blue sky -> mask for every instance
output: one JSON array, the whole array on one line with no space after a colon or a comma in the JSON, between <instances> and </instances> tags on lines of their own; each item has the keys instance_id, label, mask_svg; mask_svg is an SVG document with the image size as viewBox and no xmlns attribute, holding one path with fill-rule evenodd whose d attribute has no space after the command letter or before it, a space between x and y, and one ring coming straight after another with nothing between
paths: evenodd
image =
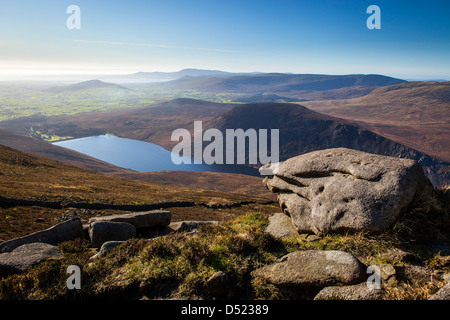
<instances>
[{"instance_id":1,"label":"blue sky","mask_svg":"<svg viewBox=\"0 0 450 320\"><path fill-rule=\"evenodd\" d=\"M450 79L450 0L411 1L397 0L310 1L264 0L159 0L138 1L32 0L0 0L0 74L55 73L128 73L142 71L175 71L185 68L215 69L236 72L280 72L333 74L368 73L384 74L407 79ZM374 4L381 8L381 30L370 30L366 27L367 7ZM81 8L81 30L70 30L66 27L67 7L73 4Z\"/></svg>"}]
</instances>

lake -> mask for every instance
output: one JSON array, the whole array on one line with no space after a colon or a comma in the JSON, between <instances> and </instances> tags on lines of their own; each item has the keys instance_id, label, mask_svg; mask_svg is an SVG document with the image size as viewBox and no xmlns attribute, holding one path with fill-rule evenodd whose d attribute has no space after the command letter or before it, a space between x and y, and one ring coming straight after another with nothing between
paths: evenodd
<instances>
[{"instance_id":1,"label":"lake","mask_svg":"<svg viewBox=\"0 0 450 320\"><path fill-rule=\"evenodd\" d=\"M260 176L258 170L254 168L242 165L230 165L184 164L177 165L172 162L171 157L171 152L155 144L131 139L121 138L109 135L102 135L56 142L52 144L79 152L120 167L127 168L140 172L159 171L167 170L174 171L189 171L218 172L237 173L255 176Z\"/></svg>"}]
</instances>

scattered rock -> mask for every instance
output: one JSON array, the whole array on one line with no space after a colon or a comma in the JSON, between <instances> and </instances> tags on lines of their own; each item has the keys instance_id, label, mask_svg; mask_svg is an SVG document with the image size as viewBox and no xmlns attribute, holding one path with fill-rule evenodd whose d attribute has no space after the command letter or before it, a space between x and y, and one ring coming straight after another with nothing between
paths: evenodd
<instances>
[{"instance_id":1,"label":"scattered rock","mask_svg":"<svg viewBox=\"0 0 450 320\"><path fill-rule=\"evenodd\" d=\"M307 251L299 251L291 253L283 257L276 262L256 270L252 274L253 277L260 277L275 285L281 286L316 287L322 287L340 284L353 284L361 282L366 276L364 265L356 258L351 254L341 251L305 250Z\"/></svg>"},{"instance_id":2,"label":"scattered rock","mask_svg":"<svg viewBox=\"0 0 450 320\"><path fill-rule=\"evenodd\" d=\"M57 246L52 245L45 243L28 243L30 244L25 244L16 248L10 252L0 254L0 277L5 277L9 275L23 272L27 270L28 268L48 259L57 259L62 258L63 255Z\"/></svg>"},{"instance_id":3,"label":"scattered rock","mask_svg":"<svg viewBox=\"0 0 450 320\"><path fill-rule=\"evenodd\" d=\"M118 246L126 242L127 241L108 241L104 243L103 243L98 253L91 257L90 260L91 261L95 260L105 255L113 249Z\"/></svg>"},{"instance_id":4,"label":"scattered rock","mask_svg":"<svg viewBox=\"0 0 450 320\"><path fill-rule=\"evenodd\" d=\"M433 190L432 185L426 177L420 164L412 160L371 154L355 150L343 148L316 151L291 158L281 163L265 165L259 171L271 170L274 175L266 177L263 181L267 188L278 195L278 200L281 208L291 216L294 226L300 233L311 232L320 235L334 232L351 231L381 232L390 228L404 211L413 203L432 194Z\"/></svg>"},{"instance_id":5,"label":"scattered rock","mask_svg":"<svg viewBox=\"0 0 450 320\"><path fill-rule=\"evenodd\" d=\"M414 256L410 253L402 250L398 248L390 248L392 249L388 249L384 254L383 252L383 257L388 260L395 262L412 262L416 260Z\"/></svg>"},{"instance_id":6,"label":"scattered rock","mask_svg":"<svg viewBox=\"0 0 450 320\"><path fill-rule=\"evenodd\" d=\"M23 237L12 239L4 242L0 244L0 252L11 252L16 248L26 244L39 242L42 243L46 243L56 245L62 242L84 237L83 236L83 229L81 221L77 218L75 219L69 220L56 225L48 229L36 232Z\"/></svg>"},{"instance_id":7,"label":"scattered rock","mask_svg":"<svg viewBox=\"0 0 450 320\"><path fill-rule=\"evenodd\" d=\"M326 287L319 292L314 299L315 300L371 300L378 300L381 296L383 290L369 288L365 282L355 285L347 286L338 286Z\"/></svg>"},{"instance_id":8,"label":"scattered rock","mask_svg":"<svg viewBox=\"0 0 450 320\"><path fill-rule=\"evenodd\" d=\"M376 264L380 269L380 277L382 281L386 282L390 280L395 280L396 271L394 267L395 266L393 266L389 264Z\"/></svg>"},{"instance_id":9,"label":"scattered rock","mask_svg":"<svg viewBox=\"0 0 450 320\"><path fill-rule=\"evenodd\" d=\"M321 239L321 237L317 235L313 234L311 235L309 235L306 239L306 241L311 242L317 241Z\"/></svg>"},{"instance_id":10,"label":"scattered rock","mask_svg":"<svg viewBox=\"0 0 450 320\"><path fill-rule=\"evenodd\" d=\"M59 218L59 220L64 221L65 221L73 219L78 218L77 211L73 208L69 208L70 210L71 211L67 213L63 213Z\"/></svg>"},{"instance_id":11,"label":"scattered rock","mask_svg":"<svg viewBox=\"0 0 450 320\"><path fill-rule=\"evenodd\" d=\"M274 213L269 219L269 224L265 231L275 237L290 237L299 235L297 230L293 226L291 218L284 213Z\"/></svg>"},{"instance_id":12,"label":"scattered rock","mask_svg":"<svg viewBox=\"0 0 450 320\"><path fill-rule=\"evenodd\" d=\"M229 292L229 288L228 277L226 273L222 271L220 271L215 273L207 280L206 285L206 286L211 295L221 298L226 297Z\"/></svg>"},{"instance_id":13,"label":"scattered rock","mask_svg":"<svg viewBox=\"0 0 450 320\"><path fill-rule=\"evenodd\" d=\"M181 221L177 222L174 222L169 225L170 228L176 232L190 232L196 230L198 230L201 226L205 225L218 224L218 221Z\"/></svg>"},{"instance_id":14,"label":"scattered rock","mask_svg":"<svg viewBox=\"0 0 450 320\"><path fill-rule=\"evenodd\" d=\"M101 247L105 242L112 241L124 241L132 238L136 236L136 227L130 223L122 222L100 221L91 224L89 230L89 236L92 244L96 247Z\"/></svg>"},{"instance_id":15,"label":"scattered rock","mask_svg":"<svg viewBox=\"0 0 450 320\"><path fill-rule=\"evenodd\" d=\"M113 215L98 217L90 218L89 223L104 221L115 222L125 222L133 225L137 228L141 228L162 227L169 225L171 221L171 214L169 211L161 210L151 210L153 211L142 212L123 214Z\"/></svg>"}]
</instances>

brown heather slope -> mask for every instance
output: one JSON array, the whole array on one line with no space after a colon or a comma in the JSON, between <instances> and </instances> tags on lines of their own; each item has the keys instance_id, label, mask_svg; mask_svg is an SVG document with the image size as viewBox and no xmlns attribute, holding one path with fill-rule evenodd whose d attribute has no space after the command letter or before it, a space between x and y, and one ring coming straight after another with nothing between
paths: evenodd
<instances>
[{"instance_id":1,"label":"brown heather slope","mask_svg":"<svg viewBox=\"0 0 450 320\"><path fill-rule=\"evenodd\" d=\"M132 204L145 204L169 201L186 201L203 202L216 201L220 199L226 199L232 201L250 200L248 196L227 193L216 191L197 190L179 187L164 186L152 183L131 181L88 170L68 164L55 161L50 159L21 152L4 146L0 146L0 195L7 198L22 199L33 199L53 201L67 201L89 203Z\"/></svg>"},{"instance_id":2,"label":"brown heather slope","mask_svg":"<svg viewBox=\"0 0 450 320\"><path fill-rule=\"evenodd\" d=\"M268 192L261 182L263 177L256 177L239 174L207 172L163 171L141 173L119 167L68 149L53 145L49 143L32 138L16 134L0 129L0 144L20 151L42 156L58 161L77 166L98 172L109 174L129 180L142 181L164 185L189 188L190 189L203 189L242 194L253 196L273 199L272 193Z\"/></svg>"},{"instance_id":3,"label":"brown heather slope","mask_svg":"<svg viewBox=\"0 0 450 320\"><path fill-rule=\"evenodd\" d=\"M305 106L318 112L345 119L352 120L374 132L395 141L444 161L450 161L450 81L445 82L411 82L379 88L362 97L352 99L300 102Z\"/></svg>"},{"instance_id":4,"label":"brown heather slope","mask_svg":"<svg viewBox=\"0 0 450 320\"><path fill-rule=\"evenodd\" d=\"M121 168L86 155L72 150L50 144L46 142L29 137L12 133L6 130L0 129L0 145L6 146L20 151L42 156L55 160L82 167L86 169L104 173L113 172L131 172L131 170Z\"/></svg>"},{"instance_id":5,"label":"brown heather slope","mask_svg":"<svg viewBox=\"0 0 450 320\"><path fill-rule=\"evenodd\" d=\"M164 185L197 189L203 189L212 190L264 198L271 200L276 200L276 194L268 192L262 181L264 177L257 177L240 174L224 173L220 172L201 172L179 171L157 171L155 172L145 172L141 173L137 172L125 173L120 172L112 173L115 176L130 180L143 181Z\"/></svg>"},{"instance_id":6,"label":"brown heather slope","mask_svg":"<svg viewBox=\"0 0 450 320\"><path fill-rule=\"evenodd\" d=\"M255 197L243 194L160 185L143 181L132 181L99 173L56 161L43 157L25 153L0 145L0 241L23 235L52 226L59 222L60 217L72 212L71 206L76 206L78 215L85 222L91 215L102 215L123 212L120 205L127 205L137 207L141 205L150 205L163 206L172 212L172 221L189 220L225 220L253 210L267 213L279 211L278 204L264 204L269 199ZM189 202L195 204L186 206L173 204L175 202ZM230 207L218 208L213 207L219 204ZM54 207L47 205L53 203L62 205ZM240 206L232 205L241 203L245 203ZM94 209L88 205L95 205ZM249 201L253 203L244 204Z\"/></svg>"}]
</instances>

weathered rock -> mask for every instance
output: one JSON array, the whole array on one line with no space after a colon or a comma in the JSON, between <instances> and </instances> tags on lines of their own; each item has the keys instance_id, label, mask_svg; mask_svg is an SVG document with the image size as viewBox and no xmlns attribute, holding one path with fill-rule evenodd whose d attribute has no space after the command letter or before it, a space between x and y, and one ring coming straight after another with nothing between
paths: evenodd
<instances>
[{"instance_id":1,"label":"weathered rock","mask_svg":"<svg viewBox=\"0 0 450 320\"><path fill-rule=\"evenodd\" d=\"M348 286L338 286L326 287L319 292L314 299L315 300L371 300L378 300L381 296L382 290L379 289L369 288L365 282L359 284Z\"/></svg>"},{"instance_id":2,"label":"weathered rock","mask_svg":"<svg viewBox=\"0 0 450 320\"><path fill-rule=\"evenodd\" d=\"M23 237L12 239L7 241L0 244L0 252L10 252L16 248L25 244L40 242L41 243L46 243L56 245L62 242L84 237L83 236L83 228L80 219L76 218L75 219L69 220L56 225L48 229L36 232Z\"/></svg>"},{"instance_id":3,"label":"weathered rock","mask_svg":"<svg viewBox=\"0 0 450 320\"><path fill-rule=\"evenodd\" d=\"M62 258L63 255L57 246L52 245L45 243L28 243L30 244L25 244L16 248L10 252L0 254L0 277L5 277L9 275L23 272L27 270L28 268L48 259L57 259Z\"/></svg>"},{"instance_id":4,"label":"weathered rock","mask_svg":"<svg viewBox=\"0 0 450 320\"><path fill-rule=\"evenodd\" d=\"M229 292L229 282L228 277L226 273L222 271L220 271L215 273L206 281L206 286L208 290L213 296L220 297L226 297Z\"/></svg>"},{"instance_id":5,"label":"weathered rock","mask_svg":"<svg viewBox=\"0 0 450 320\"><path fill-rule=\"evenodd\" d=\"M372 154L345 148L338 148L317 151L301 155L276 164L263 166L260 171L273 170L273 175L266 177L263 182L269 190L278 194L278 198L281 208L291 216L295 228L300 232L313 232L319 235L332 232L353 231L381 232L391 227L399 217L413 202L425 197L433 192L431 184L424 174L422 167L416 161Z\"/></svg>"},{"instance_id":6,"label":"weathered rock","mask_svg":"<svg viewBox=\"0 0 450 320\"><path fill-rule=\"evenodd\" d=\"M450 283L448 283L437 292L430 297L429 300L450 300Z\"/></svg>"},{"instance_id":7,"label":"weathered rock","mask_svg":"<svg viewBox=\"0 0 450 320\"><path fill-rule=\"evenodd\" d=\"M90 218L89 223L104 221L115 222L125 222L133 225L137 228L141 228L162 227L169 225L171 221L171 214L169 211L161 210L151 210L153 211L142 212L123 214L113 215L98 217Z\"/></svg>"},{"instance_id":8,"label":"weathered rock","mask_svg":"<svg viewBox=\"0 0 450 320\"><path fill-rule=\"evenodd\" d=\"M274 213L269 219L269 224L265 231L275 237L290 237L299 235L297 230L293 226L291 218L284 213Z\"/></svg>"},{"instance_id":9,"label":"weathered rock","mask_svg":"<svg viewBox=\"0 0 450 320\"><path fill-rule=\"evenodd\" d=\"M366 277L364 265L356 258L351 254L341 251L305 250L307 251L299 251L291 253L279 259L279 261L256 270L252 274L253 277L260 277L275 285L282 286L315 287L322 287L340 284L355 284L360 282Z\"/></svg>"},{"instance_id":10,"label":"weathered rock","mask_svg":"<svg viewBox=\"0 0 450 320\"><path fill-rule=\"evenodd\" d=\"M310 235L308 235L306 239L306 241L311 242L317 241L321 239L322 238L314 234Z\"/></svg>"},{"instance_id":11,"label":"weathered rock","mask_svg":"<svg viewBox=\"0 0 450 320\"><path fill-rule=\"evenodd\" d=\"M389 264L376 264L380 269L380 278L385 282L387 282L389 280L395 279L396 272L395 267Z\"/></svg>"},{"instance_id":12,"label":"weathered rock","mask_svg":"<svg viewBox=\"0 0 450 320\"><path fill-rule=\"evenodd\" d=\"M181 221L177 222L174 222L169 225L170 228L176 232L188 232L199 229L201 226L206 225L210 225L214 224L214 225L218 223L217 221Z\"/></svg>"},{"instance_id":13,"label":"weathered rock","mask_svg":"<svg viewBox=\"0 0 450 320\"><path fill-rule=\"evenodd\" d=\"M154 228L144 228L138 230L140 236L144 237L149 239L164 236L176 232L182 232L185 234L198 232L200 227L204 225L209 225L219 223L216 221L179 221L177 222L173 222L166 226Z\"/></svg>"},{"instance_id":14,"label":"weathered rock","mask_svg":"<svg viewBox=\"0 0 450 320\"><path fill-rule=\"evenodd\" d=\"M104 256L105 255L112 250L118 246L126 242L127 241L108 241L103 243L97 254L96 254L90 258L90 261L92 261Z\"/></svg>"},{"instance_id":15,"label":"weathered rock","mask_svg":"<svg viewBox=\"0 0 450 320\"><path fill-rule=\"evenodd\" d=\"M99 221L91 224L89 230L89 236L92 244L96 247L101 247L105 242L112 241L124 241L132 238L136 236L136 228L134 225L124 222Z\"/></svg>"}]
</instances>

